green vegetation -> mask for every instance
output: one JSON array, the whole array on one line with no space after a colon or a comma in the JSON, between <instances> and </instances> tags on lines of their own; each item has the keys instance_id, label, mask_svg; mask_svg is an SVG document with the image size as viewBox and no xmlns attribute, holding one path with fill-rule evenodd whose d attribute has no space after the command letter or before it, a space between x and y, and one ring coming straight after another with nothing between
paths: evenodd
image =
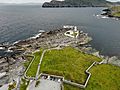
<instances>
[{"instance_id":1,"label":"green vegetation","mask_svg":"<svg viewBox=\"0 0 120 90\"><path fill-rule=\"evenodd\" d=\"M118 17L120 17L120 12L115 12L117 13L113 13L113 16Z\"/></svg>"},{"instance_id":2,"label":"green vegetation","mask_svg":"<svg viewBox=\"0 0 120 90\"><path fill-rule=\"evenodd\" d=\"M20 89L21 90L26 90L29 83L29 81L26 81L26 80L22 78L21 80Z\"/></svg>"},{"instance_id":3,"label":"green vegetation","mask_svg":"<svg viewBox=\"0 0 120 90\"><path fill-rule=\"evenodd\" d=\"M115 6L111 8L111 10L116 11L120 11L120 6Z\"/></svg>"},{"instance_id":4,"label":"green vegetation","mask_svg":"<svg viewBox=\"0 0 120 90\"><path fill-rule=\"evenodd\" d=\"M95 61L101 61L101 59L97 57L91 55L85 54L71 47L66 47L66 48L59 50L54 50L48 51L46 52L41 65L41 72L50 74L64 76L65 78L66 79L71 80L77 83L84 83L84 82L87 77L86 73L85 75L85 70Z\"/></svg>"},{"instance_id":5,"label":"green vegetation","mask_svg":"<svg viewBox=\"0 0 120 90\"><path fill-rule=\"evenodd\" d=\"M115 6L111 8L112 14L112 15L116 17L120 17L120 6Z\"/></svg>"},{"instance_id":6,"label":"green vegetation","mask_svg":"<svg viewBox=\"0 0 120 90\"><path fill-rule=\"evenodd\" d=\"M78 87L75 87L67 84L63 84L64 86L64 90L83 90Z\"/></svg>"},{"instance_id":7,"label":"green vegetation","mask_svg":"<svg viewBox=\"0 0 120 90\"><path fill-rule=\"evenodd\" d=\"M8 90L12 90L16 88L16 82L12 82L14 83L11 85L10 84Z\"/></svg>"},{"instance_id":8,"label":"green vegetation","mask_svg":"<svg viewBox=\"0 0 120 90\"><path fill-rule=\"evenodd\" d=\"M41 66L41 72L50 74L64 76L65 78L66 79L74 81L74 82L83 84L85 81L85 80L87 77L85 73L85 70L95 61L101 61L101 59L92 55L89 55L81 52L71 47L65 47L64 49L56 50L52 50L46 51L45 56L44 54L43 60ZM77 87L72 86L67 84L64 84L64 90L119 90L120 86L119 81L120 83L120 67L115 66L107 64L103 64L101 65L97 65L93 67L90 71L92 75L90 79L86 88L85 89L81 89ZM34 53L35 57L35 61L32 64L27 73L30 76L35 76L41 55L43 50L39 50L41 51ZM27 81L24 79L23 78L20 86L20 90L26 90L27 87L29 83L29 81ZM36 83L36 88L39 83L40 83L39 79Z\"/></svg>"},{"instance_id":9,"label":"green vegetation","mask_svg":"<svg viewBox=\"0 0 120 90\"><path fill-rule=\"evenodd\" d=\"M26 55L25 58L27 60L24 64L25 67L27 68L32 60L33 58L34 57L30 55Z\"/></svg>"},{"instance_id":10,"label":"green vegetation","mask_svg":"<svg viewBox=\"0 0 120 90\"><path fill-rule=\"evenodd\" d=\"M90 71L92 75L88 83L88 85L85 89L81 89L76 87L74 87L70 85L64 84L64 90L119 90L120 88L120 83L119 85L120 79L120 67L117 67L117 66L102 64L104 65L98 65L93 67Z\"/></svg>"},{"instance_id":11,"label":"green vegetation","mask_svg":"<svg viewBox=\"0 0 120 90\"><path fill-rule=\"evenodd\" d=\"M91 77L87 87L85 90L119 90L120 88L120 67L115 66L111 65L99 65L94 67L93 67L90 71L92 75L92 77Z\"/></svg>"},{"instance_id":12,"label":"green vegetation","mask_svg":"<svg viewBox=\"0 0 120 90\"><path fill-rule=\"evenodd\" d=\"M65 0L65 2L72 4L78 5L76 4L85 5L92 5L90 6L94 5L98 5L96 4L101 5L105 5L107 3L106 0Z\"/></svg>"},{"instance_id":13,"label":"green vegetation","mask_svg":"<svg viewBox=\"0 0 120 90\"><path fill-rule=\"evenodd\" d=\"M109 4L107 3L111 4L107 1L105 0L65 0L63 1L51 0L51 2L45 2L43 5L43 7L83 7L81 6L86 7L100 6L106 6Z\"/></svg>"},{"instance_id":14,"label":"green vegetation","mask_svg":"<svg viewBox=\"0 0 120 90\"><path fill-rule=\"evenodd\" d=\"M38 51L40 52L35 52L33 55L35 56L34 59L33 63L32 63L27 72L26 75L31 77L35 77L37 71L38 65L39 64L41 55L43 50Z\"/></svg>"}]
</instances>

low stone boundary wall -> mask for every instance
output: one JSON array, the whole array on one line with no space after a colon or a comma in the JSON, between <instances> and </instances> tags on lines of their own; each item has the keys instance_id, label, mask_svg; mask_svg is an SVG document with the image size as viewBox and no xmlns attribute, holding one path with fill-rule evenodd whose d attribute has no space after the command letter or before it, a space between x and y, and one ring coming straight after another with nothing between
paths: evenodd
<instances>
[{"instance_id":1,"label":"low stone boundary wall","mask_svg":"<svg viewBox=\"0 0 120 90\"><path fill-rule=\"evenodd\" d=\"M88 76L87 79L86 79L84 84L80 84L78 83L72 82L69 80L65 80L64 77L60 76L53 75L45 74L42 73L36 76L36 80L37 79L42 75L46 75L51 76L62 79L62 82L67 84L81 88L86 88L86 87L91 76L91 73L89 71L93 66L98 64L99 65L100 63L101 65L104 60L100 62L93 62L88 68L85 72ZM62 49L58 47L59 48L55 48L44 50L40 59L40 63L39 63L41 66L42 59L44 56L45 52L50 50L57 49ZM28 67L26 71L24 77L25 75L25 78L29 79L33 79L35 78L29 77L27 77L26 74L29 68L33 62L35 57L35 55L32 61ZM62 90L64 90L64 87L62 87ZM37 76L38 76L38 77L37 78Z\"/></svg>"},{"instance_id":2,"label":"low stone boundary wall","mask_svg":"<svg viewBox=\"0 0 120 90\"><path fill-rule=\"evenodd\" d=\"M44 76L49 76L62 79L63 81L64 79L64 77L60 76L47 74L43 73L39 74L42 76L46 75Z\"/></svg>"},{"instance_id":3,"label":"low stone boundary wall","mask_svg":"<svg viewBox=\"0 0 120 90\"><path fill-rule=\"evenodd\" d=\"M81 88L86 88L86 87L91 76L91 73L88 71L95 65L100 63L94 62L85 72L88 76L84 84L81 84L69 81L70 80L65 80L64 77L60 76L47 74L42 73L38 76L47 75L45 76L50 76L62 79L62 82L67 84ZM64 90L64 87L60 88L63 90Z\"/></svg>"},{"instance_id":4,"label":"low stone boundary wall","mask_svg":"<svg viewBox=\"0 0 120 90\"><path fill-rule=\"evenodd\" d=\"M66 80L65 80L62 82L73 86L74 86L82 88L84 88L84 85L83 85L73 82Z\"/></svg>"},{"instance_id":5,"label":"low stone boundary wall","mask_svg":"<svg viewBox=\"0 0 120 90\"><path fill-rule=\"evenodd\" d=\"M64 83L75 86L82 88L86 88L86 87L91 76L91 73L88 71L98 62L94 62L85 72L87 75L88 73L88 76L84 84L80 84L66 80L63 80Z\"/></svg>"},{"instance_id":6,"label":"low stone boundary wall","mask_svg":"<svg viewBox=\"0 0 120 90\"><path fill-rule=\"evenodd\" d=\"M33 78L26 75L26 74L29 69L35 58L34 54L33 56L32 54L33 58L31 62L27 68L24 74L24 77L27 79Z\"/></svg>"}]
</instances>

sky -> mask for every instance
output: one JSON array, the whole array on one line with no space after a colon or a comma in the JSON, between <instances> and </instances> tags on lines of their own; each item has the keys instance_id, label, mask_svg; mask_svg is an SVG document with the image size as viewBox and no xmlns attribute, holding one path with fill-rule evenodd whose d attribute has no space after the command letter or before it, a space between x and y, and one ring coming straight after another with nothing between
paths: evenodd
<instances>
[{"instance_id":1,"label":"sky","mask_svg":"<svg viewBox=\"0 0 120 90\"><path fill-rule=\"evenodd\" d=\"M50 0L0 0L0 3L43 3L47 1L52 1ZM120 0L107 0L110 1L114 1L112 2L119 1L120 1Z\"/></svg>"}]
</instances>

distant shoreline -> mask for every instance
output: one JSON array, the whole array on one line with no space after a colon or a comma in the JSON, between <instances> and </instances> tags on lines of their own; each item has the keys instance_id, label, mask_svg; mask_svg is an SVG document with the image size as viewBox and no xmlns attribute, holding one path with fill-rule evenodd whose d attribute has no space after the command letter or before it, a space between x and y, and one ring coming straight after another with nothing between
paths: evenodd
<instances>
[{"instance_id":1,"label":"distant shoreline","mask_svg":"<svg viewBox=\"0 0 120 90\"><path fill-rule=\"evenodd\" d=\"M111 4L111 2L104 0L100 0L102 1L98 0L90 1L92 0L88 1L90 0L75 0L77 1L71 0L58 1L56 0L50 0L52 1L43 3L42 7L45 8L67 8L71 7L74 8L87 7L105 7L109 5L107 4Z\"/></svg>"},{"instance_id":2,"label":"distant shoreline","mask_svg":"<svg viewBox=\"0 0 120 90\"><path fill-rule=\"evenodd\" d=\"M113 11L111 9L107 8L108 9L103 9L104 13L100 14L103 16L105 16L113 19L120 20L120 16L116 16L112 15L113 13L112 14Z\"/></svg>"},{"instance_id":3,"label":"distant shoreline","mask_svg":"<svg viewBox=\"0 0 120 90\"><path fill-rule=\"evenodd\" d=\"M44 8L75 8L88 7L107 7L105 6L41 6Z\"/></svg>"}]
</instances>

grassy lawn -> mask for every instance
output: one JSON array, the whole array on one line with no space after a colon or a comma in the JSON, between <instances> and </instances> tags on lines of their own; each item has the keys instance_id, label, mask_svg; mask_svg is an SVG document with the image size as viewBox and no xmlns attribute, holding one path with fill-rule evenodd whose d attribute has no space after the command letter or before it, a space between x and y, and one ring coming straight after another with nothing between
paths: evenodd
<instances>
[{"instance_id":1,"label":"grassy lawn","mask_svg":"<svg viewBox=\"0 0 120 90\"><path fill-rule=\"evenodd\" d=\"M89 81L88 85L85 89L81 89L76 87L74 87L70 85L64 84L64 90L120 90L120 67L115 66L111 65L97 65L99 66L95 66L91 69L90 73L91 71L92 75Z\"/></svg>"},{"instance_id":2,"label":"grassy lawn","mask_svg":"<svg viewBox=\"0 0 120 90\"><path fill-rule=\"evenodd\" d=\"M35 56L34 60L27 72L26 75L31 77L35 77L37 70L40 59L41 55L43 50L38 51L40 52L35 52L33 55ZM27 64L27 63L26 62L26 64Z\"/></svg>"},{"instance_id":3,"label":"grassy lawn","mask_svg":"<svg viewBox=\"0 0 120 90\"><path fill-rule=\"evenodd\" d=\"M120 11L120 6L113 6L111 9L111 10L116 11Z\"/></svg>"},{"instance_id":4,"label":"grassy lawn","mask_svg":"<svg viewBox=\"0 0 120 90\"><path fill-rule=\"evenodd\" d=\"M25 68L27 68L32 60L33 58L34 57L30 55L26 55L25 58L27 60L24 64Z\"/></svg>"},{"instance_id":5,"label":"grassy lawn","mask_svg":"<svg viewBox=\"0 0 120 90\"><path fill-rule=\"evenodd\" d=\"M67 84L63 84L64 86L64 90L84 90L77 87L72 86Z\"/></svg>"},{"instance_id":6,"label":"grassy lawn","mask_svg":"<svg viewBox=\"0 0 120 90\"><path fill-rule=\"evenodd\" d=\"M26 80L22 78L21 80L20 89L21 90L26 90L29 83L29 81L26 81Z\"/></svg>"},{"instance_id":7,"label":"grassy lawn","mask_svg":"<svg viewBox=\"0 0 120 90\"><path fill-rule=\"evenodd\" d=\"M113 13L113 16L120 17L120 12L115 12L117 13Z\"/></svg>"},{"instance_id":8,"label":"grassy lawn","mask_svg":"<svg viewBox=\"0 0 120 90\"><path fill-rule=\"evenodd\" d=\"M92 77L91 77L87 87L85 90L120 90L120 67L115 66L111 65L100 65L93 67L90 72L92 73Z\"/></svg>"},{"instance_id":9,"label":"grassy lawn","mask_svg":"<svg viewBox=\"0 0 120 90\"><path fill-rule=\"evenodd\" d=\"M54 50L48 51L46 52L41 65L41 72L50 74L63 76L66 78L64 79L75 81L73 82L80 83L84 83L84 82L87 77L86 73L85 75L85 70L95 61L101 61L101 59L97 57L91 55L85 54L71 47L67 47L61 50Z\"/></svg>"},{"instance_id":10,"label":"grassy lawn","mask_svg":"<svg viewBox=\"0 0 120 90\"><path fill-rule=\"evenodd\" d=\"M118 17L120 17L120 6L115 6L110 9L113 11L112 15Z\"/></svg>"}]
</instances>

